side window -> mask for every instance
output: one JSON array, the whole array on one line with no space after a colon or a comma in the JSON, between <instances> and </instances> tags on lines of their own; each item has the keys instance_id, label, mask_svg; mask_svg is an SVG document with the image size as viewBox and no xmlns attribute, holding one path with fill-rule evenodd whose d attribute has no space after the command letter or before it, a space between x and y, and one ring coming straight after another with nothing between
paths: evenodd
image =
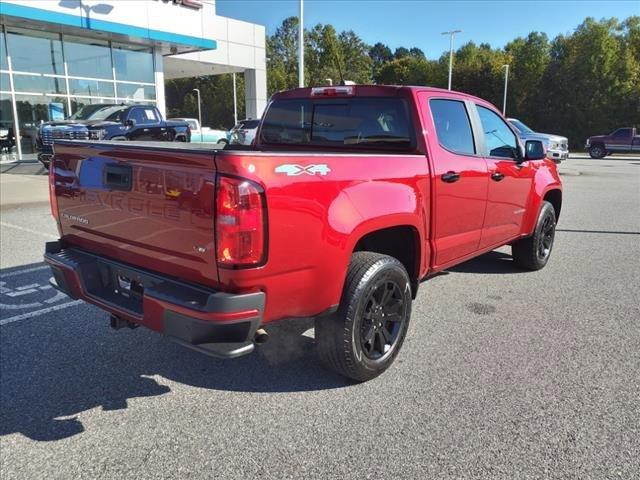
<instances>
[{"instance_id":1,"label":"side window","mask_svg":"<svg viewBox=\"0 0 640 480\"><path fill-rule=\"evenodd\" d=\"M627 128L623 129L619 129L616 131L614 133L612 137L615 138L624 138L629 137L631 132L630 129L625 129Z\"/></svg>"},{"instance_id":2,"label":"side window","mask_svg":"<svg viewBox=\"0 0 640 480\"><path fill-rule=\"evenodd\" d=\"M471 155L476 155L475 146L470 122L464 102L455 100L436 99L432 99L429 103L439 143L446 149L456 153Z\"/></svg>"},{"instance_id":3,"label":"side window","mask_svg":"<svg viewBox=\"0 0 640 480\"><path fill-rule=\"evenodd\" d=\"M492 157L515 158L518 145L515 135L502 118L490 109L477 105L477 107L481 123L488 155Z\"/></svg>"},{"instance_id":4,"label":"side window","mask_svg":"<svg viewBox=\"0 0 640 480\"><path fill-rule=\"evenodd\" d=\"M128 118L129 119L135 120L136 124L143 124L147 123L145 118L144 111L142 108L133 108L130 112Z\"/></svg>"},{"instance_id":5,"label":"side window","mask_svg":"<svg viewBox=\"0 0 640 480\"><path fill-rule=\"evenodd\" d=\"M138 108L133 108L130 113L128 118L136 120L136 124L146 125L158 123L159 119L154 108L146 108L140 107Z\"/></svg>"}]
</instances>

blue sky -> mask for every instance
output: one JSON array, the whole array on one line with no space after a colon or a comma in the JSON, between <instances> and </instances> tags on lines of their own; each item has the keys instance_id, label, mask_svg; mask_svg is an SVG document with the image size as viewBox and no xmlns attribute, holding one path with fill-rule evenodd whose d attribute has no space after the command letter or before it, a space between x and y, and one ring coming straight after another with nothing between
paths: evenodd
<instances>
[{"instance_id":1,"label":"blue sky","mask_svg":"<svg viewBox=\"0 0 640 480\"><path fill-rule=\"evenodd\" d=\"M611 17L625 18L631 15L640 15L640 1L484 1L358 0L305 0L305 24L307 28L318 23L331 23L338 31L352 29L370 45L378 41L388 44L392 49L400 46L421 48L429 58L438 58L443 51L448 50L448 37L442 36L440 32L455 29L463 29L455 41L458 46L471 40L477 43L487 42L495 47L501 47L513 38L526 35L532 31L543 31L551 38L561 33L569 33L589 15L596 18ZM286 16L297 16L298 0L216 0L217 14L266 25L268 34L272 34Z\"/></svg>"}]
</instances>

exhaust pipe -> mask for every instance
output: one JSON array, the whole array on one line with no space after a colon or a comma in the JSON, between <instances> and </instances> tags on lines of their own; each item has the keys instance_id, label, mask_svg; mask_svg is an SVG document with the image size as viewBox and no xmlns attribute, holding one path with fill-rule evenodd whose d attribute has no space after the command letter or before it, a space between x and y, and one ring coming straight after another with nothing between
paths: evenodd
<instances>
[{"instance_id":1,"label":"exhaust pipe","mask_svg":"<svg viewBox=\"0 0 640 480\"><path fill-rule=\"evenodd\" d=\"M118 330L127 327L131 329L134 329L140 326L135 323L129 321L115 315L110 315L110 327L115 330Z\"/></svg>"},{"instance_id":2,"label":"exhaust pipe","mask_svg":"<svg viewBox=\"0 0 640 480\"><path fill-rule=\"evenodd\" d=\"M254 338L254 343L257 344L263 344L267 342L269 338L269 334L263 328L259 328L256 332Z\"/></svg>"}]
</instances>

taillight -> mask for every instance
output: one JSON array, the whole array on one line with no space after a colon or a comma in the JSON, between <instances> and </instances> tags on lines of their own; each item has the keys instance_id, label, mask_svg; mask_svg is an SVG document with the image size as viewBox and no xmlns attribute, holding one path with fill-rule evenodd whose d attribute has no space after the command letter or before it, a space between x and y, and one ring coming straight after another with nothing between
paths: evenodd
<instances>
[{"instance_id":1,"label":"taillight","mask_svg":"<svg viewBox=\"0 0 640 480\"><path fill-rule=\"evenodd\" d=\"M263 190L260 186L248 180L239 178L219 175L217 179L216 210L216 243L217 261L220 266L236 267L259 266L265 263L266 259L265 203Z\"/></svg>"},{"instance_id":2,"label":"taillight","mask_svg":"<svg viewBox=\"0 0 640 480\"><path fill-rule=\"evenodd\" d=\"M51 214L57 222L59 219L58 205L55 186L55 162L53 156L50 160L49 169L49 194L50 200Z\"/></svg>"}]
</instances>

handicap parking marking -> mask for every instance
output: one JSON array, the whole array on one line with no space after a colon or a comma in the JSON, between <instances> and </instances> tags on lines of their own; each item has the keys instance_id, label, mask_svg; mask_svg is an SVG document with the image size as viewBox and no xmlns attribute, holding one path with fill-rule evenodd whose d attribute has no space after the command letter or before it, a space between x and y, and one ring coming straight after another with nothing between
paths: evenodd
<instances>
[{"instance_id":1,"label":"handicap parking marking","mask_svg":"<svg viewBox=\"0 0 640 480\"><path fill-rule=\"evenodd\" d=\"M51 312L56 311L77 305L84 303L81 299L73 301L46 308L29 312L0 320L0 326L1 326L21 320L23 320L43 315Z\"/></svg>"},{"instance_id":2,"label":"handicap parking marking","mask_svg":"<svg viewBox=\"0 0 640 480\"><path fill-rule=\"evenodd\" d=\"M50 270L48 266L44 265L0 274L0 325L4 325L18 321L43 315L48 313L80 304L83 301L77 300L73 301L65 294L55 289L49 284ZM5 318L5 314L12 314L13 316Z\"/></svg>"}]
</instances>

